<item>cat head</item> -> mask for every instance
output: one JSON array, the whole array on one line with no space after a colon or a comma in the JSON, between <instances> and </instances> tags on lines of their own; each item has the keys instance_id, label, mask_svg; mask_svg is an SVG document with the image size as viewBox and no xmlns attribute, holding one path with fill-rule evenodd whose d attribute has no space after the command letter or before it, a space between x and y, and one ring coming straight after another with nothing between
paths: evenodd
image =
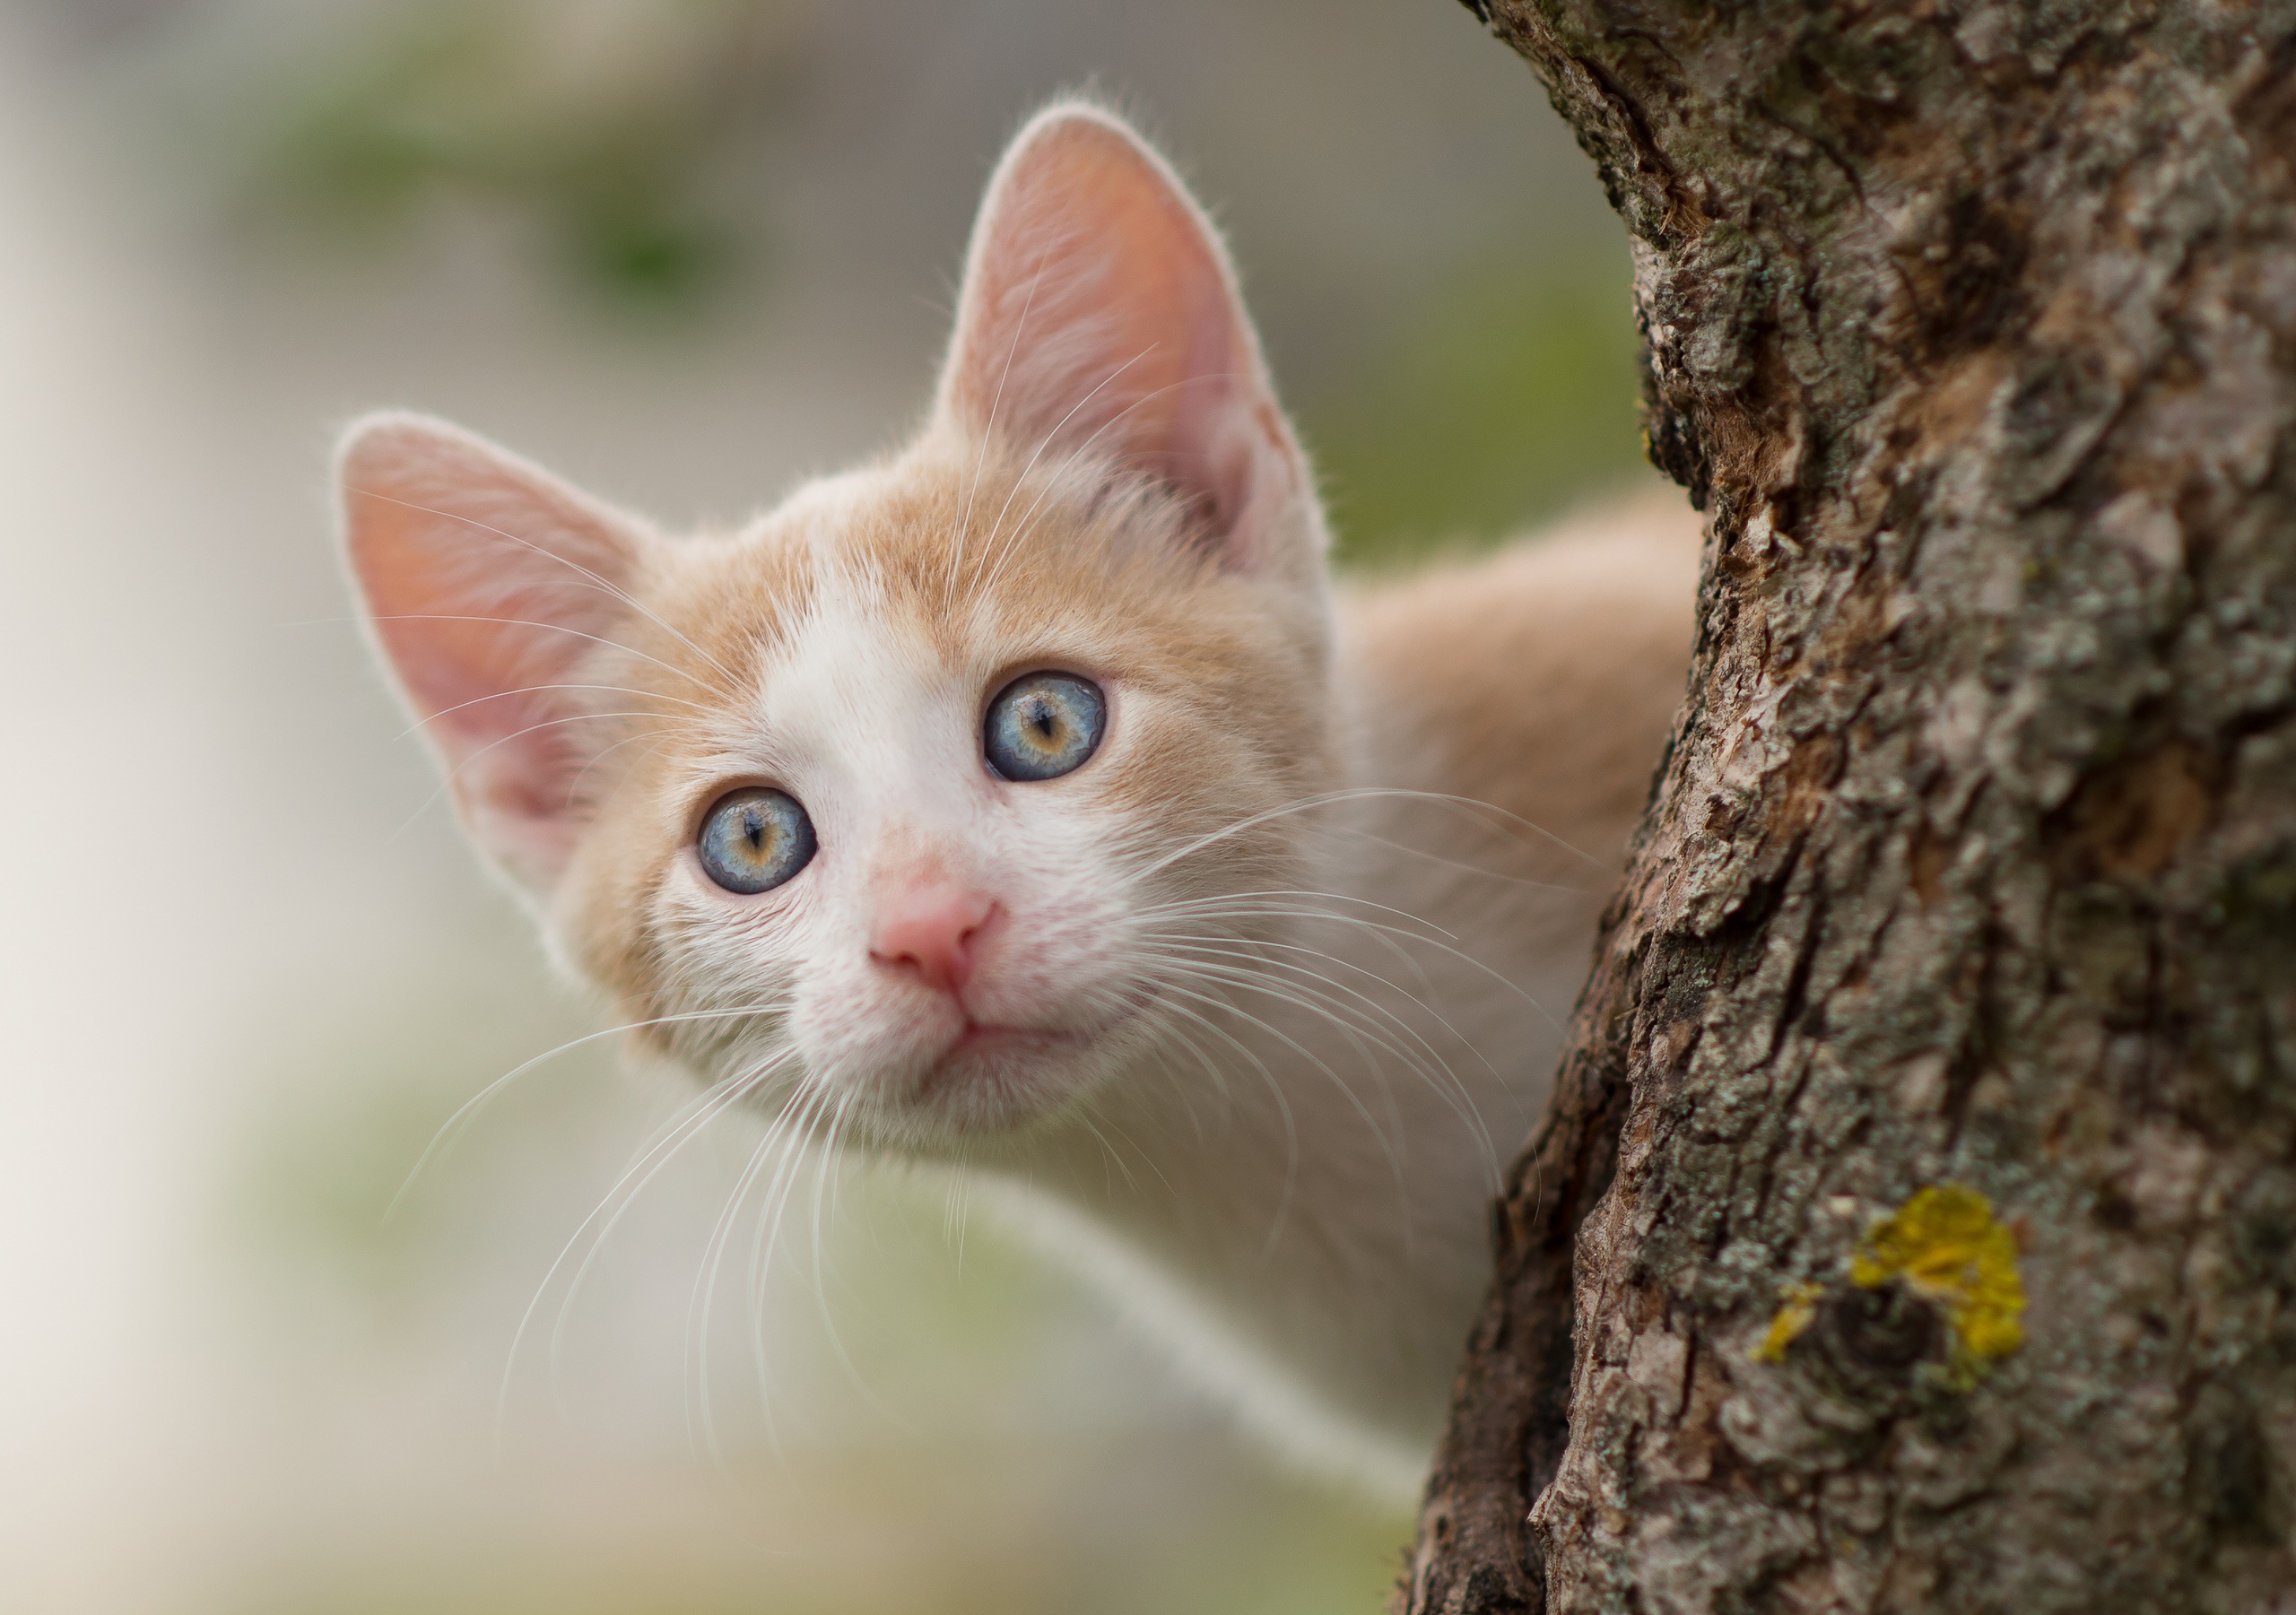
<instances>
[{"instance_id":1,"label":"cat head","mask_svg":"<svg viewBox=\"0 0 2296 1615\"><path fill-rule=\"evenodd\" d=\"M1171 937L1247 929L1248 920L1190 913L1206 899L1297 886L1293 806L1332 779L1325 526L1308 466L1280 409L1219 238L1165 163L1119 120L1089 104L1061 103L1026 126L994 175L971 241L955 332L926 423L909 447L874 465L810 484L738 532L673 539L469 434L422 416L377 415L352 428L339 458L347 558L382 656L436 750L469 834L535 906L563 958L611 992L650 1045L819 1125L923 1150L996 1137L1076 1114L1159 1039L1187 1039L1185 999L1156 990Z\"/></svg>"}]
</instances>

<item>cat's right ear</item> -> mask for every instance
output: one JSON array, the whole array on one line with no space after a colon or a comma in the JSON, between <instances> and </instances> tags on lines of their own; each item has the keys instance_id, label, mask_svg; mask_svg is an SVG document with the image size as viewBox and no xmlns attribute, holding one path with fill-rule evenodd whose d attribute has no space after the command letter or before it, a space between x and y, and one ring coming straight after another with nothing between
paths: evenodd
<instances>
[{"instance_id":1,"label":"cat's right ear","mask_svg":"<svg viewBox=\"0 0 2296 1615\"><path fill-rule=\"evenodd\" d=\"M545 894L563 871L587 814L579 786L596 742L587 734L584 671L631 614L629 595L645 535L636 520L609 509L519 458L448 423L418 415L387 412L356 421L343 438L336 462L345 553L376 641L408 705L439 754L461 818L483 850L532 892Z\"/></svg>"},{"instance_id":2,"label":"cat's right ear","mask_svg":"<svg viewBox=\"0 0 2296 1615\"><path fill-rule=\"evenodd\" d=\"M1198 518L1201 534L1223 565L1246 573L1303 564L1319 577L1325 539L1306 462L1285 419L1218 233L1166 162L1119 117L1091 103L1069 100L1047 108L1022 130L998 166L975 227L937 409L962 432L999 437L1049 466L1097 463L1149 475L1177 491Z\"/></svg>"}]
</instances>

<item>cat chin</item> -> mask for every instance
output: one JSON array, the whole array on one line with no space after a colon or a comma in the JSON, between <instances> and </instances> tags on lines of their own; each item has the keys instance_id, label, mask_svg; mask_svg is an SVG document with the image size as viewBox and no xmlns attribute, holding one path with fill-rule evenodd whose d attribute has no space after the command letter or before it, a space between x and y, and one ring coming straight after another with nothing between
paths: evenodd
<instances>
[{"instance_id":1,"label":"cat chin","mask_svg":"<svg viewBox=\"0 0 2296 1615\"><path fill-rule=\"evenodd\" d=\"M874 1099L855 1121L886 1145L926 1156L988 1140L1014 1138L1051 1129L1075 1114L1125 1066L1137 1036L1133 1016L1090 1030L972 1026L942 1054L907 1074L880 1073L866 1081Z\"/></svg>"},{"instance_id":2,"label":"cat chin","mask_svg":"<svg viewBox=\"0 0 2296 1615\"><path fill-rule=\"evenodd\" d=\"M1091 1086L1091 1049L1086 1041L1070 1033L1000 1031L981 1041L968 1040L933 1063L909 1090L890 1107L907 1124L945 1138L1022 1131L1064 1110Z\"/></svg>"}]
</instances>

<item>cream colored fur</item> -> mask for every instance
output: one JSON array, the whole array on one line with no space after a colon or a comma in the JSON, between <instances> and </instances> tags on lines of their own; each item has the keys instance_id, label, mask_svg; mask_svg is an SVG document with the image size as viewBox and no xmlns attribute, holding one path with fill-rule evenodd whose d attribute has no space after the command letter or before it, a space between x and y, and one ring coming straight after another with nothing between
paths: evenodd
<instances>
[{"instance_id":1,"label":"cream colored fur","mask_svg":"<svg viewBox=\"0 0 2296 1615\"><path fill-rule=\"evenodd\" d=\"M1536 1121L1593 933L1682 689L1696 562L1695 521L1672 499L1613 508L1484 560L1334 592L1313 481L1276 401L1217 238L1164 163L1107 112L1067 102L1033 120L999 168L976 234L952 357L925 430L898 456L807 488L740 531L673 540L440 421L382 415L353 428L341 458L348 554L383 656L439 749L472 834L531 899L570 965L613 996L639 1038L794 1139L943 1164L1103 1287L1201 1378L1298 1456L1399 1493L1417 1484L1488 1270L1485 1211L1499 1171ZM980 760L982 708L1013 675L1041 668L1086 676L1107 695L1107 739L1074 774L1025 785L995 777ZM693 851L700 816L727 789L771 785L804 803L821 850L787 885L740 898L707 880ZM872 951L873 916L903 892L975 892L993 907L962 993L940 990Z\"/></svg>"}]
</instances>

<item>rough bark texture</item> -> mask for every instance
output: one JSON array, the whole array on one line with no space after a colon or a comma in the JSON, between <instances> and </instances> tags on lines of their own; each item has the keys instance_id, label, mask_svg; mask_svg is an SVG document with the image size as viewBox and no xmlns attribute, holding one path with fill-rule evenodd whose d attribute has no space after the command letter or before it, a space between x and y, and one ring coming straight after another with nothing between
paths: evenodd
<instances>
[{"instance_id":1,"label":"rough bark texture","mask_svg":"<svg viewBox=\"0 0 2296 1615\"><path fill-rule=\"evenodd\" d=\"M2296 0L1492 0L1474 7L1531 64L1601 171L1635 239L1652 454L1710 513L1700 641L1686 708L1580 1011L1553 1117L1495 1219L1501 1273L1470 1354L1400 1607L1412 1611L2296 1611Z\"/></svg>"}]
</instances>

